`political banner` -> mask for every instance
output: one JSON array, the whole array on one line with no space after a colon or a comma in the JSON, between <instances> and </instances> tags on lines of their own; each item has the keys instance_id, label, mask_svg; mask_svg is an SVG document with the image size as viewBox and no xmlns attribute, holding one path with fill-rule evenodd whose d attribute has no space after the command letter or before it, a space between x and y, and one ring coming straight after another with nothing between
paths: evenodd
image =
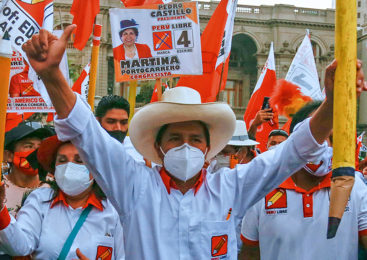
<instances>
[{"instance_id":1,"label":"political banner","mask_svg":"<svg viewBox=\"0 0 367 260\"><path fill-rule=\"evenodd\" d=\"M48 106L43 99L38 91L34 87L34 83L29 77L29 65L24 60L20 52L14 50L11 61L10 81L9 88L9 94L7 106L7 112L12 113L14 112L20 114L26 112L54 112L53 106Z\"/></svg>"},{"instance_id":2,"label":"political banner","mask_svg":"<svg viewBox=\"0 0 367 260\"><path fill-rule=\"evenodd\" d=\"M320 86L319 79L314 57L313 50L310 38L308 32L303 41L299 47L290 67L285 79L297 85L301 88L301 92L307 96L311 97L314 100L323 100L324 96L321 91Z\"/></svg>"},{"instance_id":3,"label":"political banner","mask_svg":"<svg viewBox=\"0 0 367 260\"><path fill-rule=\"evenodd\" d=\"M0 37L7 31L10 35L10 39L14 48L18 51L22 53L21 46L36 33L42 28L51 31L53 30L53 0L5 0L0 11Z\"/></svg>"},{"instance_id":4,"label":"political banner","mask_svg":"<svg viewBox=\"0 0 367 260\"><path fill-rule=\"evenodd\" d=\"M144 80L169 77L181 75L201 75L203 71L202 67L201 50L199 18L197 10L197 2L190 2L180 3L159 4L121 9L116 8L110 9L110 16L113 52L115 63L115 75L116 81Z\"/></svg>"}]
</instances>

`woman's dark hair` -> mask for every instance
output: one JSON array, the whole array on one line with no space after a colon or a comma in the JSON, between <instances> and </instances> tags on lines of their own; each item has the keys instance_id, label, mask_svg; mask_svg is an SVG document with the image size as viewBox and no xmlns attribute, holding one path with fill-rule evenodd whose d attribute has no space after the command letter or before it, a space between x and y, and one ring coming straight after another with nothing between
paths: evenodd
<instances>
[{"instance_id":1,"label":"woman's dark hair","mask_svg":"<svg viewBox=\"0 0 367 260\"><path fill-rule=\"evenodd\" d=\"M304 106L293 116L292 121L290 127L290 133L292 133L294 129L295 126L299 123L303 121L310 116L310 114L319 108L319 106L323 103L320 101L314 101L309 103Z\"/></svg>"},{"instance_id":2,"label":"woman's dark hair","mask_svg":"<svg viewBox=\"0 0 367 260\"><path fill-rule=\"evenodd\" d=\"M120 38L121 38L124 31L128 29L132 29L134 32L137 38L139 33L137 28L135 27L132 28L127 28L121 31L120 32L119 34Z\"/></svg>"},{"instance_id":3,"label":"woman's dark hair","mask_svg":"<svg viewBox=\"0 0 367 260\"><path fill-rule=\"evenodd\" d=\"M163 135L167 129L169 124L164 124L159 130L156 136L156 138L155 142L160 145ZM208 128L208 127L205 123L201 121L196 121L199 122L202 127L203 127L204 133L206 140L207 146L210 146L210 134Z\"/></svg>"},{"instance_id":4,"label":"woman's dark hair","mask_svg":"<svg viewBox=\"0 0 367 260\"><path fill-rule=\"evenodd\" d=\"M107 112L108 111L112 109L122 109L126 111L129 117L130 110L130 106L128 101L124 98L120 96L114 95L103 96L102 98L98 104L98 105L95 112L95 116L100 118L104 117Z\"/></svg>"}]
</instances>

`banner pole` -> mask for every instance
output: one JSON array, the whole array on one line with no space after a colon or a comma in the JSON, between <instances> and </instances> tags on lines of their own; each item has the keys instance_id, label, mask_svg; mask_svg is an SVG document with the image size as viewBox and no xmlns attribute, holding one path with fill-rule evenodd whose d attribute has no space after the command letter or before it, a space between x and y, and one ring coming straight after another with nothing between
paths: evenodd
<instances>
[{"instance_id":1,"label":"banner pole","mask_svg":"<svg viewBox=\"0 0 367 260\"><path fill-rule=\"evenodd\" d=\"M333 171L331 184L329 216L327 235L328 239L335 237L338 228L354 184L355 162L356 126L356 91L355 87L356 81L357 39L357 23L356 19L357 15L356 4L356 0L336 0L336 7L335 46L335 56L338 62L335 76L334 101L333 142Z\"/></svg>"},{"instance_id":2,"label":"banner pole","mask_svg":"<svg viewBox=\"0 0 367 260\"><path fill-rule=\"evenodd\" d=\"M93 38L93 42L91 59L91 63L89 79L88 103L90 106L92 111L94 111L94 104L96 85L98 62L99 50L101 33L102 29L102 25L96 24L94 26Z\"/></svg>"},{"instance_id":3,"label":"banner pole","mask_svg":"<svg viewBox=\"0 0 367 260\"><path fill-rule=\"evenodd\" d=\"M161 78L157 78L159 79L156 79L157 91L157 97L158 101L161 101L162 97L162 89Z\"/></svg>"},{"instance_id":4,"label":"banner pole","mask_svg":"<svg viewBox=\"0 0 367 260\"><path fill-rule=\"evenodd\" d=\"M136 99L136 97L137 81L135 80L128 82L130 83L129 88L129 95L128 100L130 105L130 109L129 122L130 122L134 114Z\"/></svg>"},{"instance_id":5,"label":"banner pole","mask_svg":"<svg viewBox=\"0 0 367 260\"><path fill-rule=\"evenodd\" d=\"M10 39L8 32L6 31L3 37L0 41L0 100L0 161L2 165L4 157L4 148L5 130L6 118L7 108L7 104L9 88L9 83L11 63L12 51ZM0 171L0 181L1 177L2 171Z\"/></svg>"}]
</instances>

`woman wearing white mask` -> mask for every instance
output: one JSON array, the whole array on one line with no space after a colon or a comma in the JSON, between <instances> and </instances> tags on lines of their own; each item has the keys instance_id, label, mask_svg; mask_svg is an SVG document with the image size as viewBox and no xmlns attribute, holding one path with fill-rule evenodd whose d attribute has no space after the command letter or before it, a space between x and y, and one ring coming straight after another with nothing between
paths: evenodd
<instances>
[{"instance_id":1,"label":"woman wearing white mask","mask_svg":"<svg viewBox=\"0 0 367 260\"><path fill-rule=\"evenodd\" d=\"M5 206L4 195L4 188L2 188L0 198L2 209L0 213L0 248L6 253L13 256L27 255L32 254L33 259L84 259L124 259L123 234L118 214L95 182L79 155L78 151L74 145L68 142L61 142L54 136L44 140L38 151L38 160L45 169L55 174L55 182L52 188L41 188L31 193L19 213L16 220L9 216Z\"/></svg>"}]
</instances>

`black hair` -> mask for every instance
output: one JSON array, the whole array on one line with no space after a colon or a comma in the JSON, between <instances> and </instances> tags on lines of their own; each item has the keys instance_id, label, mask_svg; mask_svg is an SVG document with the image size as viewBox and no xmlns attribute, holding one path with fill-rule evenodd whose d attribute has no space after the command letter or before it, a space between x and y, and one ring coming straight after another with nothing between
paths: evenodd
<instances>
[{"instance_id":1,"label":"black hair","mask_svg":"<svg viewBox=\"0 0 367 260\"><path fill-rule=\"evenodd\" d=\"M114 95L103 96L102 98L98 104L98 105L95 112L96 117L102 118L107 112L108 111L112 109L122 109L126 111L129 117L130 111L130 106L128 101L124 98L120 96Z\"/></svg>"},{"instance_id":2,"label":"black hair","mask_svg":"<svg viewBox=\"0 0 367 260\"><path fill-rule=\"evenodd\" d=\"M322 101L315 101L308 103L304 106L293 116L292 121L290 127L290 133L292 133L294 129L295 126L299 123L303 121L310 116L310 114L319 108L319 107L322 103Z\"/></svg>"},{"instance_id":3,"label":"black hair","mask_svg":"<svg viewBox=\"0 0 367 260\"><path fill-rule=\"evenodd\" d=\"M121 31L120 31L119 35L120 37L121 38L124 31L128 29L132 29L134 32L137 38L139 34L139 33L137 28L135 27L131 27L133 28L127 28Z\"/></svg>"},{"instance_id":4,"label":"black hair","mask_svg":"<svg viewBox=\"0 0 367 260\"><path fill-rule=\"evenodd\" d=\"M281 129L277 129L273 130L269 133L268 138L272 137L273 136L283 136L287 138L289 137L288 133L285 131Z\"/></svg>"},{"instance_id":5,"label":"black hair","mask_svg":"<svg viewBox=\"0 0 367 260\"><path fill-rule=\"evenodd\" d=\"M156 136L156 138L155 142L160 145L163 135L167 129L169 124L164 124L159 130ZM204 130L204 134L206 139L207 146L210 146L210 134L208 128L208 127L204 122L200 121L195 121L198 122L202 126Z\"/></svg>"}]
</instances>

